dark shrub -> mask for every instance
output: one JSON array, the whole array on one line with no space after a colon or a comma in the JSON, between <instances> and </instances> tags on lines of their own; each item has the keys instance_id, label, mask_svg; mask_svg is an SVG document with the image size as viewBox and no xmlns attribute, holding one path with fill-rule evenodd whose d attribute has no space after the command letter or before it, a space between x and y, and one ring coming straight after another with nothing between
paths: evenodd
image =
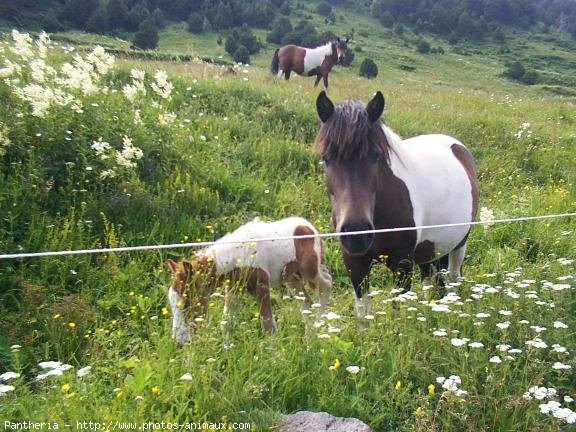
<instances>
[{"instance_id":1,"label":"dark shrub","mask_svg":"<svg viewBox=\"0 0 576 432\"><path fill-rule=\"evenodd\" d=\"M374 61L372 59L366 58L362 61L362 62L360 66L359 75L368 78L375 78L378 74L378 68Z\"/></svg>"},{"instance_id":2,"label":"dark shrub","mask_svg":"<svg viewBox=\"0 0 576 432\"><path fill-rule=\"evenodd\" d=\"M235 52L234 51L233 57L236 62L241 63L247 64L250 63L250 54L248 50L244 45L240 45Z\"/></svg>"},{"instance_id":3,"label":"dark shrub","mask_svg":"<svg viewBox=\"0 0 576 432\"><path fill-rule=\"evenodd\" d=\"M430 53L431 49L430 43L423 39L422 39L418 42L417 47L417 51L422 54L426 54Z\"/></svg>"}]
</instances>

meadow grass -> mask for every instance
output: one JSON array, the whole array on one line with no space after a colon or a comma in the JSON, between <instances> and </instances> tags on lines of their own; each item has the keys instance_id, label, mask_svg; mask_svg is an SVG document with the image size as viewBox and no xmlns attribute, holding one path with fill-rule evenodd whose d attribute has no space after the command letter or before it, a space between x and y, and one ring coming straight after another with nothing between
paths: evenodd
<instances>
[{"instance_id":1,"label":"meadow grass","mask_svg":"<svg viewBox=\"0 0 576 432\"><path fill-rule=\"evenodd\" d=\"M47 420L74 425L77 421L128 422L248 422L253 430L269 430L281 414L304 409L360 418L376 431L494 431L566 430L575 395L576 305L574 293L574 217L473 228L461 282L449 286L450 295L438 300L417 278L409 296L394 291L390 273L376 265L370 278L374 313L366 330L360 330L353 315L353 295L335 238L326 240L326 258L335 282L329 315L315 324L315 313L303 315L299 298L289 291L274 292L274 312L280 328L277 337L263 336L252 297L238 296L228 338L220 331L222 300L216 296L192 343L179 350L171 339L171 317L165 303L169 277L164 260L189 255L188 249L0 261L0 372L16 372L18 377L3 376L0 386L3 421ZM63 73L62 64L73 60L69 49L51 45L45 59L31 43L29 58L6 42L1 46L2 69L9 60L22 66L21 71L2 70L0 121L0 250L7 252L75 249L213 240L255 216L272 219L294 214L304 216L325 233L332 229L321 164L311 149L317 125L314 101L318 93L310 79L295 77L288 82L273 80L265 66L236 66L236 75L226 75L226 68L198 62L179 63L121 60L104 69L105 58L90 59L83 52L73 70L91 70L80 82ZM350 97L365 101L379 88L387 99L384 121L402 136L433 132L453 134L469 147L477 160L484 218L572 212L576 207L574 134L575 100L514 85L485 72L491 65L473 64L446 77L461 61L450 53L441 72L397 72L371 80L360 79L352 71L338 68L331 74L330 97L337 102ZM69 94L75 101L55 102L39 114L33 94L17 92L30 83ZM558 401L564 410L545 413L550 401ZM43 58L34 68L47 71L42 82L29 64ZM481 86L464 86L464 75ZM132 97L126 86L138 89Z\"/></svg>"}]
</instances>

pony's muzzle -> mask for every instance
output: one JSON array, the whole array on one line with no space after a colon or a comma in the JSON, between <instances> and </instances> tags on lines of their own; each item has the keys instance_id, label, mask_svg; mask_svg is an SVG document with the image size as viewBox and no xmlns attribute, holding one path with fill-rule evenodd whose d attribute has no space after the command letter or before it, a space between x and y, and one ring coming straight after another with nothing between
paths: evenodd
<instances>
[{"instance_id":1,"label":"pony's muzzle","mask_svg":"<svg viewBox=\"0 0 576 432\"><path fill-rule=\"evenodd\" d=\"M341 236L341 243L344 249L351 255L362 255L366 253L372 245L374 238L374 233L370 232L366 233L362 231L370 231L374 230L374 226L372 223L365 221L360 221L356 222L353 221L342 224L339 231L342 233L352 233L354 234Z\"/></svg>"}]
</instances>

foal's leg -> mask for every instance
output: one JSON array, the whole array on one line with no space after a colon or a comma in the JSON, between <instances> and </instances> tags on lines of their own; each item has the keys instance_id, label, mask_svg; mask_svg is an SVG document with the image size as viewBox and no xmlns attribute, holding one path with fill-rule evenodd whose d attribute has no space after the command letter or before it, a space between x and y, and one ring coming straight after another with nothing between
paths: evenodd
<instances>
[{"instance_id":1,"label":"foal's leg","mask_svg":"<svg viewBox=\"0 0 576 432\"><path fill-rule=\"evenodd\" d=\"M264 331L273 333L277 333L277 325L272 313L271 299L269 285L269 277L267 273L260 269L255 269L249 277L248 288L249 293L256 297L256 299L260 307L260 314L261 324Z\"/></svg>"},{"instance_id":2,"label":"foal's leg","mask_svg":"<svg viewBox=\"0 0 576 432\"><path fill-rule=\"evenodd\" d=\"M320 302L320 309L319 314L320 316L324 314L327 305L331 294L332 286L332 278L327 268L323 263L318 266L318 274L316 278L315 284L318 286Z\"/></svg>"},{"instance_id":3,"label":"foal's leg","mask_svg":"<svg viewBox=\"0 0 576 432\"><path fill-rule=\"evenodd\" d=\"M294 274L287 278L286 283L295 294L304 296L304 301L302 309L310 309L312 305L312 300L309 295L305 287L304 281L297 275Z\"/></svg>"}]
</instances>

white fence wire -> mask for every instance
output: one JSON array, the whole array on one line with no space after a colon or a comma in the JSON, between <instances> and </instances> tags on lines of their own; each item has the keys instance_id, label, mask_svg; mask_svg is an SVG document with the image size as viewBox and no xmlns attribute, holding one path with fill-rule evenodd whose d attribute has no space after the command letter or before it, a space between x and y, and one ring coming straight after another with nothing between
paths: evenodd
<instances>
[{"instance_id":1,"label":"white fence wire","mask_svg":"<svg viewBox=\"0 0 576 432\"><path fill-rule=\"evenodd\" d=\"M322 238L348 236L374 233L372 234L406 231L445 228L462 226L483 225L491 226L496 224L572 217L576 216L576 212L572 213L553 214L534 216L528 216L490 220L458 223L419 226L369 230L349 232L334 232L297 236L272 237L255 239L250 239L239 241L231 241L228 243L250 243L281 240L289 240L297 238L309 238L318 237ZM0 260L23 259L41 257L68 256L75 255L144 251L183 248L199 248L211 246L217 241L202 241L197 242L154 245L148 245L74 250L67 250L5 254L0 254ZM223 244L227 242L222 240L218 243Z\"/></svg>"}]
</instances>

